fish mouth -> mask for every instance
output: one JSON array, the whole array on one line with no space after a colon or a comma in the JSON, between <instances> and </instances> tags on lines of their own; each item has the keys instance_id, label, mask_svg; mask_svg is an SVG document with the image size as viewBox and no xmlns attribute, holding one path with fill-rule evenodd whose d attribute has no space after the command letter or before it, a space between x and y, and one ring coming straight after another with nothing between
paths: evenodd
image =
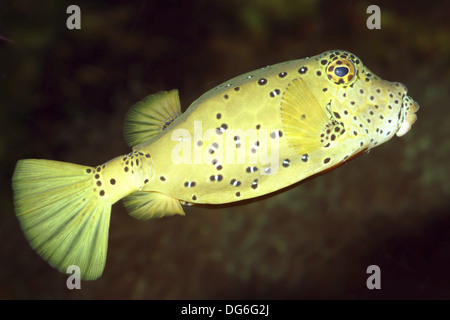
<instances>
[{"instance_id":1,"label":"fish mouth","mask_svg":"<svg viewBox=\"0 0 450 320\"><path fill-rule=\"evenodd\" d=\"M417 118L416 112L418 111L420 107L419 104L410 97L409 96L405 96L403 100L402 111L403 115L402 119L404 120L399 124L399 129L396 134L399 138L400 137L404 135L408 132L409 132L413 124L416 122Z\"/></svg>"}]
</instances>

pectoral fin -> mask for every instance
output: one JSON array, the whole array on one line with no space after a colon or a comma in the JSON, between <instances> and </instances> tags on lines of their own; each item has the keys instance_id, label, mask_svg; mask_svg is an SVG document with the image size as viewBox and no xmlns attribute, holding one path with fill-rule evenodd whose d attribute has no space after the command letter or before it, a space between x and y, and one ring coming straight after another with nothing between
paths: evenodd
<instances>
[{"instance_id":1,"label":"pectoral fin","mask_svg":"<svg viewBox=\"0 0 450 320\"><path fill-rule=\"evenodd\" d=\"M292 81L285 90L281 104L281 113L284 130L290 145L300 154L308 154L317 149L330 147L344 131L343 124L335 119L329 105L320 105L308 85L303 79L299 78Z\"/></svg>"}]
</instances>

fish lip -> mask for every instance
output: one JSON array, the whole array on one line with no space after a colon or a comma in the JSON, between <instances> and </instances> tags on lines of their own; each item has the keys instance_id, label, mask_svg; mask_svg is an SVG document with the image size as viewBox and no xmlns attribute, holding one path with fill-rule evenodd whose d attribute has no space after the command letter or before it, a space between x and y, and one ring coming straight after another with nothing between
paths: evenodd
<instances>
[{"instance_id":1,"label":"fish lip","mask_svg":"<svg viewBox=\"0 0 450 320\"><path fill-rule=\"evenodd\" d=\"M399 138L400 137L404 135L408 132L409 132L413 124L416 122L417 118L416 112L420 109L420 107L419 103L414 100L409 96L406 95L403 100L402 103L402 112L404 112L403 119L404 120L400 123L399 128L396 134Z\"/></svg>"}]
</instances>

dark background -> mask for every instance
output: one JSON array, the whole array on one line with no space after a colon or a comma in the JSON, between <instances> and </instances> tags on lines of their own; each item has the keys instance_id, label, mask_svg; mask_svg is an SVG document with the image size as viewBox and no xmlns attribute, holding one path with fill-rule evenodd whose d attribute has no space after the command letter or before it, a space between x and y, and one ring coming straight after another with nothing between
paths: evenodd
<instances>
[{"instance_id":1,"label":"dark background","mask_svg":"<svg viewBox=\"0 0 450 320\"><path fill-rule=\"evenodd\" d=\"M259 0L197 1L16 1L1 2L0 15L0 299L300 299L450 298L450 126L449 99L450 77L450 48L449 1L436 3L403 1L380 2ZM107 263L103 276L98 281L82 282L82 289L70 291L65 286L67 276L49 267L27 244L14 214L10 179L17 159L33 157L96 165L129 151L122 137L122 126L125 113L136 102L151 93L178 88L184 110L196 98L216 85L239 74L270 64L314 55L330 49L345 49L357 54L374 73L385 79L405 83L411 96L421 104L417 122L405 137L396 138L336 170L308 181L281 194L243 205L211 209L188 207L186 215L142 222L129 217L121 203L113 206ZM366 268L374 263L381 268L381 290L368 291ZM70 3L81 7L81 30L68 30L66 8ZM366 7L377 3L381 9L381 30L368 30Z\"/></svg>"}]
</instances>

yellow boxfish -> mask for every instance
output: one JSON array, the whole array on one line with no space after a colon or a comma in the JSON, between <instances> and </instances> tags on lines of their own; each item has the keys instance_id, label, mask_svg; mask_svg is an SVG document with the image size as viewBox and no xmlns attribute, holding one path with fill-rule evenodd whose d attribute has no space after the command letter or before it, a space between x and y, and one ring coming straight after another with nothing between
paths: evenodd
<instances>
[{"instance_id":1,"label":"yellow boxfish","mask_svg":"<svg viewBox=\"0 0 450 320\"><path fill-rule=\"evenodd\" d=\"M334 50L309 58L290 61L262 68L236 77L203 94L182 114L177 90L150 95L131 109L126 116L124 131L126 141L133 151L95 167L41 159L18 160L12 180L16 213L22 229L31 246L52 266L65 273L69 265L79 265L82 279L91 280L98 278L103 272L106 259L111 206L122 198L131 216L140 219L146 219L184 213L181 205L202 204L224 204L261 196L289 186L306 178L333 168L362 153L391 139L394 135L401 136L408 132L415 121L419 105L407 95L406 87L399 83L382 80L364 66L358 57L346 51Z\"/></svg>"}]
</instances>

